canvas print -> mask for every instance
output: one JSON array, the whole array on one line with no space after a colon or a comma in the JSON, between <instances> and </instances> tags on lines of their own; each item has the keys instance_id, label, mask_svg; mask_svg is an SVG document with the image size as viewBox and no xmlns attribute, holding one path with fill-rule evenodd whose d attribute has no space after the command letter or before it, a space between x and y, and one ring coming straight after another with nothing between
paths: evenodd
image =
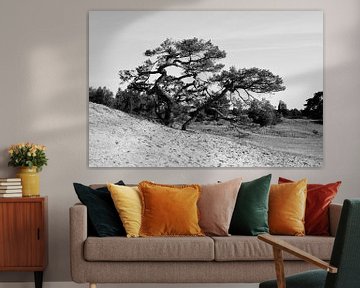
<instances>
[{"instance_id":1,"label":"canvas print","mask_svg":"<svg viewBox=\"0 0 360 288\"><path fill-rule=\"evenodd\" d=\"M323 161L323 13L319 11L90 11L89 19L89 167L320 167Z\"/></svg>"}]
</instances>

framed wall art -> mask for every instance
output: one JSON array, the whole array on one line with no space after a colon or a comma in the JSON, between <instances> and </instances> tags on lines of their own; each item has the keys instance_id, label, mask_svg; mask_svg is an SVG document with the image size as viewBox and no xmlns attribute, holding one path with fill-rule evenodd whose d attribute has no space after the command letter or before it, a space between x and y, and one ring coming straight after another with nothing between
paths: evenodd
<instances>
[{"instance_id":1,"label":"framed wall art","mask_svg":"<svg viewBox=\"0 0 360 288\"><path fill-rule=\"evenodd\" d=\"M89 19L89 167L320 167L323 162L323 11L90 11Z\"/></svg>"}]
</instances>

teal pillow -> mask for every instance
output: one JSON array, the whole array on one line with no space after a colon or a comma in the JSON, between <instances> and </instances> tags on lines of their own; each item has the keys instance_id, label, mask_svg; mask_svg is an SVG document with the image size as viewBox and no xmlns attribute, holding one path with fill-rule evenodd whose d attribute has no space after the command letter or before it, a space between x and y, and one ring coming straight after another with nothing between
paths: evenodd
<instances>
[{"instance_id":1,"label":"teal pillow","mask_svg":"<svg viewBox=\"0 0 360 288\"><path fill-rule=\"evenodd\" d=\"M242 182L237 198L229 229L229 233L233 235L251 235L255 236L262 233L269 233L268 220L268 204L270 184L272 174L267 175L249 182Z\"/></svg>"}]
</instances>

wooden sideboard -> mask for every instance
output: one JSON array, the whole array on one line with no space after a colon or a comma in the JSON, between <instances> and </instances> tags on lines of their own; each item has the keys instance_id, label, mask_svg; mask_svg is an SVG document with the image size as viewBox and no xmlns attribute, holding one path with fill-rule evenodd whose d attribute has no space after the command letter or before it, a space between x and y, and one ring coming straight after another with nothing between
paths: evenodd
<instances>
[{"instance_id":1,"label":"wooden sideboard","mask_svg":"<svg viewBox=\"0 0 360 288\"><path fill-rule=\"evenodd\" d=\"M33 197L23 198L0 198L0 271L34 271L35 283L35 288L41 288L43 280L43 272L47 265L47 197Z\"/></svg>"}]
</instances>

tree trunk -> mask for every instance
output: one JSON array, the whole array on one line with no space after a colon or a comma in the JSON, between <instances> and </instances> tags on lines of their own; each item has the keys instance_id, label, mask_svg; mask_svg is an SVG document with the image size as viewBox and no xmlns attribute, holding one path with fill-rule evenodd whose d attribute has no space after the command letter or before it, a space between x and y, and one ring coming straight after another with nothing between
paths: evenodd
<instances>
[{"instance_id":1,"label":"tree trunk","mask_svg":"<svg viewBox=\"0 0 360 288\"><path fill-rule=\"evenodd\" d=\"M165 112L164 122L166 126L167 126L171 127L174 122L174 116L172 111L172 107L168 107Z\"/></svg>"},{"instance_id":2,"label":"tree trunk","mask_svg":"<svg viewBox=\"0 0 360 288\"><path fill-rule=\"evenodd\" d=\"M193 121L194 117L190 117L187 121L182 124L181 130L187 131L186 130L188 125ZM196 117L198 115L197 113Z\"/></svg>"},{"instance_id":3,"label":"tree trunk","mask_svg":"<svg viewBox=\"0 0 360 288\"><path fill-rule=\"evenodd\" d=\"M163 123L163 124L167 126L171 126L174 122L174 118L173 109L174 104L172 99L157 83L154 88L155 95L160 99L166 104L165 111L164 113L156 113L157 115Z\"/></svg>"},{"instance_id":4,"label":"tree trunk","mask_svg":"<svg viewBox=\"0 0 360 288\"><path fill-rule=\"evenodd\" d=\"M208 107L214 102L220 99L225 96L228 91L227 87L226 89L225 87L224 90L219 94L211 98L210 98L203 104L194 111L190 113L189 114L190 118L183 123L181 129L182 130L186 130L189 124L194 120L195 120L200 113L202 111L206 108Z\"/></svg>"}]
</instances>

